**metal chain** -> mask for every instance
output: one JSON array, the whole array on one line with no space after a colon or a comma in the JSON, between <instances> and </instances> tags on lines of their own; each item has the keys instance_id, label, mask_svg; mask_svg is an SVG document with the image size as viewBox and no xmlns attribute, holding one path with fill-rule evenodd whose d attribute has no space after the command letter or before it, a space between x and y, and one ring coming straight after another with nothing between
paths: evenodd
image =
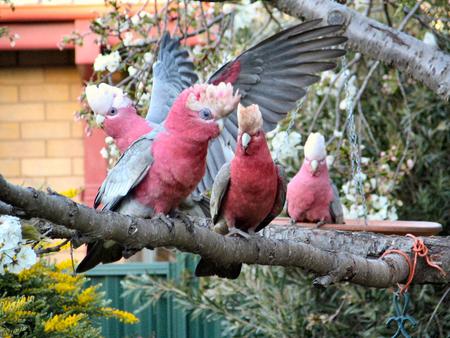
<instances>
[{"instance_id":1,"label":"metal chain","mask_svg":"<svg viewBox=\"0 0 450 338\"><path fill-rule=\"evenodd\" d=\"M305 97L302 97L298 103L296 108L294 111L290 112L290 120L288 125L285 131L286 131L286 135L284 141L284 146L288 148L289 142L289 133L291 132L295 125L295 123L297 116L299 110L303 104ZM275 154L275 159L274 159L276 163L280 163L281 146L277 148Z\"/></svg>"},{"instance_id":2,"label":"metal chain","mask_svg":"<svg viewBox=\"0 0 450 338\"><path fill-rule=\"evenodd\" d=\"M349 139L350 143L351 166L352 170L352 181L356 189L358 195L360 195L363 208L363 213L364 223L367 227L367 206L365 196L363 179L362 178L361 159L360 155L358 137L356 130L354 118L354 95L350 94L349 84L351 76L350 70L348 74L344 79L345 83L346 104L347 120L347 135ZM344 68L346 63L345 55L342 60Z\"/></svg>"}]
</instances>

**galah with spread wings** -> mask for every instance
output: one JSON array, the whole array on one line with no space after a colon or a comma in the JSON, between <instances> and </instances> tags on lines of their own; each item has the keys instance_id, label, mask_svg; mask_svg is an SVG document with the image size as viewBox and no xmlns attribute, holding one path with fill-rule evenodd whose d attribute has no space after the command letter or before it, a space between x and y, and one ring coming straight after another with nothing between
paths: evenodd
<instances>
[{"instance_id":1,"label":"galah with spread wings","mask_svg":"<svg viewBox=\"0 0 450 338\"><path fill-rule=\"evenodd\" d=\"M287 193L287 209L292 221L299 222L314 222L320 225L326 223L333 223L340 224L344 223L342 206L339 198L338 191L331 181L329 175L326 160L326 149L324 137L319 133L313 133L309 135L304 147L305 159L300 170L288 184Z\"/></svg>"},{"instance_id":2,"label":"galah with spread wings","mask_svg":"<svg viewBox=\"0 0 450 338\"><path fill-rule=\"evenodd\" d=\"M138 217L150 217L156 214L165 215L175 210L179 205L195 188L204 175L209 141L219 136L223 119L234 110L240 99L238 92L234 94L231 84L221 83L217 85L195 85L183 91L174 102L164 123L138 139L126 150L117 163L111 170L100 188L95 200L95 208L101 203L104 209ZM100 263L109 263L142 248L125 248L121 245L110 241L99 240L88 245L88 251L86 256L77 268L77 272L83 272Z\"/></svg>"},{"instance_id":3,"label":"galah with spread wings","mask_svg":"<svg viewBox=\"0 0 450 338\"><path fill-rule=\"evenodd\" d=\"M265 136L261 113L257 105L252 105L246 108L239 105L237 112L238 118L239 132L235 157L220 169L213 186L210 205L211 216L215 226L215 230L220 233L239 234L244 237L248 237L268 225L283 209L286 193L286 183L283 168L273 162ZM197 267L195 272L197 276L209 276L214 275L233 279L239 276L242 264L236 264L226 267L220 266L209 260L202 258Z\"/></svg>"},{"instance_id":4,"label":"galah with spread wings","mask_svg":"<svg viewBox=\"0 0 450 338\"><path fill-rule=\"evenodd\" d=\"M233 60L225 64L209 77L208 83L217 84L221 82L230 83L241 95L241 101L243 105L257 104L261 111L264 131L267 132L275 128L278 122L284 118L288 112L295 108L298 100L306 94L306 88L320 79L316 73L331 69L336 66L332 60L344 55L345 51L334 47L346 41L345 37L335 35L343 27L339 25L320 26L321 19L304 22L279 32L244 52ZM163 38L159 49L158 60L154 65L153 74L154 75L150 106L146 120L140 118L139 127L135 119L133 123L137 131L133 131L132 136L127 135L131 132L126 124L122 127L115 128L115 138L126 139L128 143L137 134L148 128L146 124L158 124L165 120L171 106L181 91L197 80L197 76L192 71L193 67L186 51L180 49L178 40L172 39L166 34ZM210 142L207 158L207 166L205 175L193 194L198 198L206 191L211 189L215 178L222 165L232 160L238 134L237 115L234 111L225 122L223 131L219 137ZM105 114L105 131L109 133L106 126L110 117Z\"/></svg>"}]
</instances>

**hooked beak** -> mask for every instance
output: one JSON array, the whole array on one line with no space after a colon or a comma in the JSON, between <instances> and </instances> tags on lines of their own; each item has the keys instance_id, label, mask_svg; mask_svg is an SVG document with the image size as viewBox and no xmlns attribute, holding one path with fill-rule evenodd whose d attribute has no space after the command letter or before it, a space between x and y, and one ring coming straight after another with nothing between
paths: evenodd
<instances>
[{"instance_id":1,"label":"hooked beak","mask_svg":"<svg viewBox=\"0 0 450 338\"><path fill-rule=\"evenodd\" d=\"M312 160L310 163L311 170L313 174L313 176L316 172L318 168L319 164L317 160Z\"/></svg>"},{"instance_id":2,"label":"hooked beak","mask_svg":"<svg viewBox=\"0 0 450 338\"><path fill-rule=\"evenodd\" d=\"M247 133L243 133L241 139L241 143L244 150L246 150L251 140L251 136Z\"/></svg>"},{"instance_id":3,"label":"hooked beak","mask_svg":"<svg viewBox=\"0 0 450 338\"><path fill-rule=\"evenodd\" d=\"M105 116L100 114L96 114L95 120L96 122L99 127L103 127L103 123L105 120Z\"/></svg>"},{"instance_id":4,"label":"hooked beak","mask_svg":"<svg viewBox=\"0 0 450 338\"><path fill-rule=\"evenodd\" d=\"M224 118L219 118L221 119L216 120L217 125L218 124L220 132L222 132L224 128Z\"/></svg>"}]
</instances>

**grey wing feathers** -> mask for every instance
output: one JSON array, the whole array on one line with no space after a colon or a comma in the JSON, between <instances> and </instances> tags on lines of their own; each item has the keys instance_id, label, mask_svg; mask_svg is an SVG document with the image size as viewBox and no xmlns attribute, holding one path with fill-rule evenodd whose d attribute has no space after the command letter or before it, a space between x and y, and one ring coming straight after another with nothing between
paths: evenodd
<instances>
[{"instance_id":1,"label":"grey wing feathers","mask_svg":"<svg viewBox=\"0 0 450 338\"><path fill-rule=\"evenodd\" d=\"M227 193L230 181L231 173L230 167L230 163L227 163L222 166L217 175L214 182L212 189L210 201L210 209L211 217L214 224L217 220L218 219L223 199Z\"/></svg>"},{"instance_id":2,"label":"grey wing feathers","mask_svg":"<svg viewBox=\"0 0 450 338\"><path fill-rule=\"evenodd\" d=\"M153 65L153 83L150 106L147 115L146 119L151 122L156 123L161 123L166 117L174 101L183 90L189 87L198 81L198 77L194 70L194 66L186 50L180 48L180 44L178 39L170 37L169 33L165 32L162 38L159 49L157 61Z\"/></svg>"},{"instance_id":3,"label":"grey wing feathers","mask_svg":"<svg viewBox=\"0 0 450 338\"><path fill-rule=\"evenodd\" d=\"M342 205L340 201L339 194L337 187L330 181L332 186L333 192L333 200L330 204L330 212L332 219L335 224L344 224L344 218Z\"/></svg>"},{"instance_id":4,"label":"grey wing feathers","mask_svg":"<svg viewBox=\"0 0 450 338\"><path fill-rule=\"evenodd\" d=\"M100 188L95 199L94 206L96 209L100 203L103 204L103 210L115 210L120 204L123 198L127 196L134 187L141 182L150 168L153 160L151 153L151 145L158 132L157 129L143 136L134 142L122 155L114 167L109 172L106 178Z\"/></svg>"},{"instance_id":5,"label":"grey wing feathers","mask_svg":"<svg viewBox=\"0 0 450 338\"><path fill-rule=\"evenodd\" d=\"M258 104L264 120L264 128L266 132L275 128L278 122L284 118L290 111L296 108L298 100L306 94L307 87L321 79L316 73L334 68L336 64L330 60L344 55L346 51L333 47L346 41L346 37L334 36L343 26L337 25L318 27L321 21L320 19L305 22L282 31L256 45L223 66L209 78L208 83L230 82L241 93L241 103L246 106L252 104ZM234 151L238 130L236 112L233 112L226 121L222 135L224 144L231 144ZM221 163L225 157L217 150L209 151L208 156L213 157L216 163ZM207 174L209 178L214 178L217 172L210 164L212 160L207 163ZM202 182L202 188L209 189L208 182Z\"/></svg>"},{"instance_id":6,"label":"grey wing feathers","mask_svg":"<svg viewBox=\"0 0 450 338\"><path fill-rule=\"evenodd\" d=\"M283 211L284 205L286 201L287 185L287 177L284 169L281 165L277 165L278 175L278 186L277 193L273 208L269 214L258 226L255 230L257 232L261 230L272 222L274 218L275 218Z\"/></svg>"}]
</instances>

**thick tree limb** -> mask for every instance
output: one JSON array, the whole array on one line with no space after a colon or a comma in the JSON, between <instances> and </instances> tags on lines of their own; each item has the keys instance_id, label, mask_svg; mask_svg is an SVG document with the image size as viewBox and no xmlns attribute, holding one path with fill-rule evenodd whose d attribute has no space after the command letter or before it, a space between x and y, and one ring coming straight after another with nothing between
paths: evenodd
<instances>
[{"instance_id":1,"label":"thick tree limb","mask_svg":"<svg viewBox=\"0 0 450 338\"><path fill-rule=\"evenodd\" d=\"M184 251L196 253L225 264L240 262L251 264L291 266L304 268L325 277L320 278L316 281L322 285L342 280L347 280L361 285L377 287L389 287L406 279L408 275L408 266L402 257L392 254L383 259L373 259L365 257L373 253L376 258L384 246L387 250L391 243L399 243L408 251L410 246L402 239L391 239L375 234L355 234L339 232L329 232L318 230L306 232L294 227L271 227L265 231L267 237L255 237L248 240L221 236L209 230L204 219L197 219L191 224L185 224L179 219L171 220L156 218L146 220L127 216L112 212L99 212L74 202L62 196L13 185L0 176L0 200L23 210L30 216L43 218L78 231L84 235L115 240L133 248L172 246ZM433 255L440 255L442 266L446 271L450 271L450 241L445 237L426 241ZM449 273L446 278L439 277L430 267L419 265L416 280L422 282L446 283L450 281ZM344 247L338 243L349 242L352 247L370 239L373 247L357 255L344 252ZM314 242L315 246L307 243ZM328 247L325 242L331 243Z\"/></svg>"},{"instance_id":2,"label":"thick tree limb","mask_svg":"<svg viewBox=\"0 0 450 338\"><path fill-rule=\"evenodd\" d=\"M450 93L450 56L441 51L432 48L412 36L371 19L345 6L330 0L275 0L274 5L282 11L293 16L311 19L324 18L328 24L345 24L346 28L344 35L349 39L348 46L352 49L387 64L391 64L427 86L439 95L448 100Z\"/></svg>"},{"instance_id":3,"label":"thick tree limb","mask_svg":"<svg viewBox=\"0 0 450 338\"><path fill-rule=\"evenodd\" d=\"M0 201L0 215L15 216L21 218L22 225L23 224L29 225L34 227L38 230L40 234L44 235L49 238L62 238L71 239L76 237L76 231L67 228L61 225L55 224L43 219L30 217L21 209ZM80 245L84 243L80 243Z\"/></svg>"}]
</instances>

